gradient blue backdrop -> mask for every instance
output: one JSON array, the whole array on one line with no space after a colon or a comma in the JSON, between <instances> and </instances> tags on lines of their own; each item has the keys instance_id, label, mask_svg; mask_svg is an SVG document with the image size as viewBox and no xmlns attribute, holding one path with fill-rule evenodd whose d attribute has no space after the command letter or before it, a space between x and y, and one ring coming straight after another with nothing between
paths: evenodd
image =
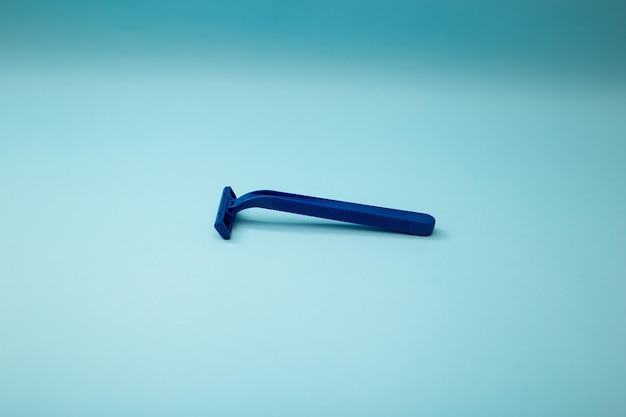
<instances>
[{"instance_id":1,"label":"gradient blue backdrop","mask_svg":"<svg viewBox=\"0 0 626 417\"><path fill-rule=\"evenodd\" d=\"M0 416L45 416L620 416L626 414L626 234L626 82L626 6L618 1L314 1L154 2L2 1L0 5ZM390 234L289 215L250 210L239 215L231 241L223 241L212 228L221 190L227 184L239 193L265 188L432 213L439 222L430 239Z\"/></svg>"}]
</instances>

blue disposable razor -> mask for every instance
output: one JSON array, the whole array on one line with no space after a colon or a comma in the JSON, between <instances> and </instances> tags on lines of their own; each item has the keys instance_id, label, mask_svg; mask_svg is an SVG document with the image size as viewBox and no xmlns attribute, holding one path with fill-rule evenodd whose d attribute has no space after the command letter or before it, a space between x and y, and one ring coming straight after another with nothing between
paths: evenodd
<instances>
[{"instance_id":1,"label":"blue disposable razor","mask_svg":"<svg viewBox=\"0 0 626 417\"><path fill-rule=\"evenodd\" d=\"M267 190L254 191L237 198L230 186L224 188L215 223L215 228L223 239L230 239L233 224L237 213L244 209L256 207L334 220L368 226L389 231L414 235L427 236L431 235L434 229L435 218L427 214L379 207L299 195Z\"/></svg>"}]
</instances>

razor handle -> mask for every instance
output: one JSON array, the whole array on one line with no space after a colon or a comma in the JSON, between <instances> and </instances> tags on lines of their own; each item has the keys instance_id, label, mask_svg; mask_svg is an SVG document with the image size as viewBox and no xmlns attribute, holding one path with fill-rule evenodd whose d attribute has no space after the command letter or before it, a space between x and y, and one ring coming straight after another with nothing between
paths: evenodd
<instances>
[{"instance_id":1,"label":"razor handle","mask_svg":"<svg viewBox=\"0 0 626 417\"><path fill-rule=\"evenodd\" d=\"M368 205L283 193L278 193L273 198L271 209L281 211L363 225L395 232L426 236L432 234L434 226L434 219L430 215Z\"/></svg>"}]
</instances>

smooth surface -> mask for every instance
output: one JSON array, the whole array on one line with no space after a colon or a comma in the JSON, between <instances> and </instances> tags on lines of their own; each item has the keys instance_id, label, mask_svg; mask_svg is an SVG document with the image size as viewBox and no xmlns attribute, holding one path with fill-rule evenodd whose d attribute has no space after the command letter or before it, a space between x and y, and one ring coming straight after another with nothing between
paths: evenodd
<instances>
[{"instance_id":1,"label":"smooth surface","mask_svg":"<svg viewBox=\"0 0 626 417\"><path fill-rule=\"evenodd\" d=\"M541 67L540 61L569 42L560 38L541 43L549 52L538 52L519 62L534 69L515 71L514 54L482 69L453 63L454 48L433 48L445 57L433 66L368 56L344 59L339 48L324 56L310 51L322 41L301 42L301 53L289 52L267 40L269 55L237 49L224 55L208 50L185 56L155 40L151 56L124 52L124 46L140 51L134 32L84 18L50 17L43 11L35 13L51 32L49 44L25 29L5 38L0 70L0 416L14 416L618 416L626 414L626 256L626 97L623 80L609 75L619 65L608 38L601 38L607 60L586 60L584 41L602 32L571 18L560 21L574 41L563 71ZM434 235L425 239L254 209L239 213L232 239L226 243L212 228L223 185L242 191L265 188L432 213L438 220ZM71 33L83 27L85 47L63 46L57 24ZM39 26L15 11L4 28ZM358 40L368 26L356 19L357 29L345 29ZM122 11L110 14L133 28L133 19ZM177 43L183 47L203 37L192 32ZM405 54L425 59L419 48L407 48ZM516 39L503 18L502 33ZM483 26L495 40L501 29ZM281 39L287 31L266 29ZM540 16L541 7L521 16ZM72 17L73 7L58 11ZM378 22L375 8L367 17ZM495 62L499 54L485 48Z\"/></svg>"}]
</instances>

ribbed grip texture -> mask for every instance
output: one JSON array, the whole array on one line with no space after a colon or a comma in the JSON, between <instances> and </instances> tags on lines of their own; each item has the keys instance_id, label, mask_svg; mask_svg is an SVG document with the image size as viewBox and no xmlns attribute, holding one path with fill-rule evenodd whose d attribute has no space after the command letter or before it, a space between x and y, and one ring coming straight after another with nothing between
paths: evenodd
<instances>
[{"instance_id":1,"label":"ribbed grip texture","mask_svg":"<svg viewBox=\"0 0 626 417\"><path fill-rule=\"evenodd\" d=\"M338 202L334 202L333 206L325 205L314 202L275 198L273 205L273 209L283 211L317 217L353 223L406 233L409 232L411 221L405 218L405 213L389 209L376 208L377 213L368 212L373 208L367 206L349 203L338 204Z\"/></svg>"}]
</instances>

